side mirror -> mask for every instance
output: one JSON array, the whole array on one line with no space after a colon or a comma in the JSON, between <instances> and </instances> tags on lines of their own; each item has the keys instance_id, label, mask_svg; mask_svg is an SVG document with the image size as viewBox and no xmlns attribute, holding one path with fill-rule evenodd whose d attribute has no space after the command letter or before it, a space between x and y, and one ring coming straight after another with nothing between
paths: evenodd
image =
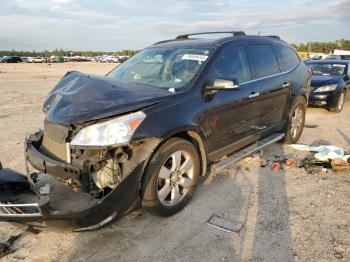
<instances>
[{"instance_id":1,"label":"side mirror","mask_svg":"<svg viewBox=\"0 0 350 262\"><path fill-rule=\"evenodd\" d=\"M237 81L238 80L232 80L234 81L229 80L219 79L215 79L212 85L206 86L206 90L232 90L239 89L239 85Z\"/></svg>"}]
</instances>

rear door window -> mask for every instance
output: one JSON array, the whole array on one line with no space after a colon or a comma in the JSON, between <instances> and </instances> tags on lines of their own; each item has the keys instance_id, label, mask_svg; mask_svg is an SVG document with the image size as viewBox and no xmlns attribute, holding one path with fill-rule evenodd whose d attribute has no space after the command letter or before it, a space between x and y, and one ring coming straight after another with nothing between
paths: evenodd
<instances>
[{"instance_id":1,"label":"rear door window","mask_svg":"<svg viewBox=\"0 0 350 262\"><path fill-rule=\"evenodd\" d=\"M255 79L256 79L268 76L275 74L280 73L279 66L277 59L273 50L270 45L248 45L250 46L246 46L246 47L249 63L252 69L253 77Z\"/></svg>"},{"instance_id":2,"label":"rear door window","mask_svg":"<svg viewBox=\"0 0 350 262\"><path fill-rule=\"evenodd\" d=\"M277 54L282 71L287 71L294 67L295 66L300 63L300 60L298 56L295 51L291 48L287 46L281 45L275 45L274 48Z\"/></svg>"},{"instance_id":3,"label":"rear door window","mask_svg":"<svg viewBox=\"0 0 350 262\"><path fill-rule=\"evenodd\" d=\"M251 80L250 69L245 52L244 48L240 47L225 47L219 55L217 59L216 63L214 67L214 79L237 80L240 84Z\"/></svg>"}]
</instances>

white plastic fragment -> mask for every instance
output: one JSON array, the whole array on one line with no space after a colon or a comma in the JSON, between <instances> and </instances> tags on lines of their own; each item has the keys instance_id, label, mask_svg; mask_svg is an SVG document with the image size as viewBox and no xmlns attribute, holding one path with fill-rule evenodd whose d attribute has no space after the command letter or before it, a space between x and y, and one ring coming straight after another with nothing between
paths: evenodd
<instances>
[{"instance_id":1,"label":"white plastic fragment","mask_svg":"<svg viewBox=\"0 0 350 262\"><path fill-rule=\"evenodd\" d=\"M289 146L295 149L303 151L317 152L314 156L316 160L325 161L337 159L341 159L345 161L350 158L350 155L344 155L344 150L341 148L331 145L311 146L300 144L293 144Z\"/></svg>"}]
</instances>

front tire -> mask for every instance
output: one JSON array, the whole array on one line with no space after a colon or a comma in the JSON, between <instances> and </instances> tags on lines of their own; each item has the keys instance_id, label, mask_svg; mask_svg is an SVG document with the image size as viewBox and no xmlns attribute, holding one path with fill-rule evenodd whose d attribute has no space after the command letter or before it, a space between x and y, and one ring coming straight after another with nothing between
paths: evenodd
<instances>
[{"instance_id":1,"label":"front tire","mask_svg":"<svg viewBox=\"0 0 350 262\"><path fill-rule=\"evenodd\" d=\"M298 97L293 103L290 110L288 117L288 124L286 132L284 141L288 144L292 144L296 143L299 139L302 133L304 127L306 110L307 107L305 99L301 97Z\"/></svg>"},{"instance_id":2,"label":"front tire","mask_svg":"<svg viewBox=\"0 0 350 262\"><path fill-rule=\"evenodd\" d=\"M170 216L178 212L184 208L190 200L193 194L197 184L200 170L200 163L197 150L192 143L186 140L178 138L171 138L162 145L153 156L147 169L143 180L142 191L142 206L146 208L150 213L161 216Z\"/></svg>"},{"instance_id":3,"label":"front tire","mask_svg":"<svg viewBox=\"0 0 350 262\"><path fill-rule=\"evenodd\" d=\"M342 111L345 101L346 92L343 89L341 93L341 95L340 93L337 103L338 104L334 107L329 109L330 112L339 113Z\"/></svg>"}]
</instances>

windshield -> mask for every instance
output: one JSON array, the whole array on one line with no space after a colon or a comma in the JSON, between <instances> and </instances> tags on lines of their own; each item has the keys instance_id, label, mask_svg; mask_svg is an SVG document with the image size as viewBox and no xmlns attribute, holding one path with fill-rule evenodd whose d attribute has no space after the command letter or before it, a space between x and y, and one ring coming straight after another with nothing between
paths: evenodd
<instances>
[{"instance_id":1,"label":"windshield","mask_svg":"<svg viewBox=\"0 0 350 262\"><path fill-rule=\"evenodd\" d=\"M312 74L315 75L341 75L345 74L346 65L342 64L326 63L308 63L307 66L312 70Z\"/></svg>"},{"instance_id":2,"label":"windshield","mask_svg":"<svg viewBox=\"0 0 350 262\"><path fill-rule=\"evenodd\" d=\"M166 89L172 92L179 92L184 90L186 86L194 77L199 71L207 59L209 54L209 49L169 48L150 48L142 51L129 59L108 74L108 76L117 80L125 82L141 84Z\"/></svg>"}]
</instances>

